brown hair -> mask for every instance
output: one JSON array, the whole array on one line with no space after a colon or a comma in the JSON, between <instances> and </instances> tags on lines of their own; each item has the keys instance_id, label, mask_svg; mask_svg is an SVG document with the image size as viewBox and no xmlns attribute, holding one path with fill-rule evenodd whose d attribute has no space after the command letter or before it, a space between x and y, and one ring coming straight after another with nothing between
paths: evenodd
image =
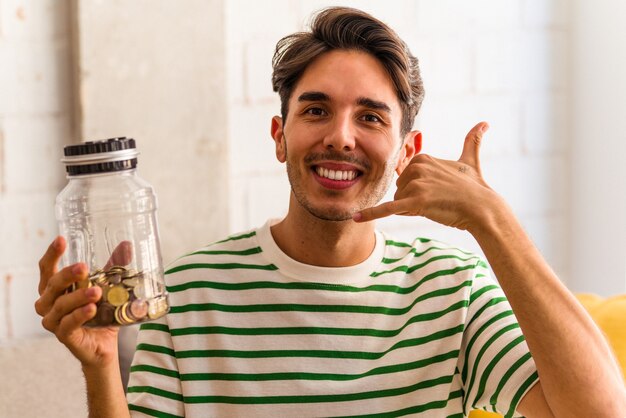
<instances>
[{"instance_id":1,"label":"brown hair","mask_svg":"<svg viewBox=\"0 0 626 418\"><path fill-rule=\"evenodd\" d=\"M355 50L367 52L380 61L388 73L394 85L402 110L402 119L400 129L402 137L410 131L424 96L424 91L417 58L411 54L406 44L394 31L381 21L360 10L342 7L331 7L318 12L311 23L310 31L294 33L283 38L277 43L272 62L273 68L272 82L274 91L279 93L281 101L281 112L284 124L288 111L288 102L297 83L309 64L316 58L325 53L335 49Z\"/></svg>"}]
</instances>

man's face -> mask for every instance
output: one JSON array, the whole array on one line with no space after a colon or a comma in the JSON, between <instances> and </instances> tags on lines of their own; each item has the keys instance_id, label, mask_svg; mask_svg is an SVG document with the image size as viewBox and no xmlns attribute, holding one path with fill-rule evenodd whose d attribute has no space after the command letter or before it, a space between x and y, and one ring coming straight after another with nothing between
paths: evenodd
<instances>
[{"instance_id":1,"label":"man's face","mask_svg":"<svg viewBox=\"0 0 626 418\"><path fill-rule=\"evenodd\" d=\"M289 102L289 111L286 123L275 117L272 124L272 135L275 139L277 158L282 162L286 162L289 179L296 202L310 213L320 219L336 221L351 219L353 213L378 203L385 194L393 178L393 173L407 162L407 147L400 135L401 109L390 78L379 61L367 53L354 51L336 50L320 56L308 66L294 89Z\"/></svg>"}]
</instances>

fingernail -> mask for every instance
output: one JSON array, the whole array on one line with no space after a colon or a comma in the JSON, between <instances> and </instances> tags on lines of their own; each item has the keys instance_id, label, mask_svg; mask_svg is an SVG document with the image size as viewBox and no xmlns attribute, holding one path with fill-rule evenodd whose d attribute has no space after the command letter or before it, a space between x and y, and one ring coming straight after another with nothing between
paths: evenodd
<instances>
[{"instance_id":1,"label":"fingernail","mask_svg":"<svg viewBox=\"0 0 626 418\"><path fill-rule=\"evenodd\" d=\"M53 248L58 251L59 249L60 251L60 237L57 236L54 240L52 244Z\"/></svg>"},{"instance_id":2,"label":"fingernail","mask_svg":"<svg viewBox=\"0 0 626 418\"><path fill-rule=\"evenodd\" d=\"M487 131L489 127L490 126L486 123L481 126L480 131L483 133Z\"/></svg>"},{"instance_id":3,"label":"fingernail","mask_svg":"<svg viewBox=\"0 0 626 418\"><path fill-rule=\"evenodd\" d=\"M91 297L95 296L97 292L97 288L96 287L92 287L87 289L86 289L85 293L87 297Z\"/></svg>"},{"instance_id":4,"label":"fingernail","mask_svg":"<svg viewBox=\"0 0 626 418\"><path fill-rule=\"evenodd\" d=\"M352 215L352 219L356 222L360 221L363 218L362 213L358 212Z\"/></svg>"}]
</instances>

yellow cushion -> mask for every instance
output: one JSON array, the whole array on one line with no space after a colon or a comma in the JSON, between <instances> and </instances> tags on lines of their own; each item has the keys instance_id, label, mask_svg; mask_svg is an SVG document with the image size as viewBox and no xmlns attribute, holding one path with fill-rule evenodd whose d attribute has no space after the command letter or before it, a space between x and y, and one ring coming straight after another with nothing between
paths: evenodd
<instances>
[{"instance_id":1,"label":"yellow cushion","mask_svg":"<svg viewBox=\"0 0 626 418\"><path fill-rule=\"evenodd\" d=\"M604 333L616 356L621 366L624 375L626 375L626 295L622 295L611 297L606 299L594 294L585 293L576 295L578 299ZM501 417L501 415L489 412L475 410L470 413L469 418L494 418Z\"/></svg>"},{"instance_id":2,"label":"yellow cushion","mask_svg":"<svg viewBox=\"0 0 626 418\"><path fill-rule=\"evenodd\" d=\"M470 412L469 418L502 418L502 415L496 413L483 411L481 410L475 410Z\"/></svg>"},{"instance_id":3,"label":"yellow cushion","mask_svg":"<svg viewBox=\"0 0 626 418\"><path fill-rule=\"evenodd\" d=\"M626 295L619 295L604 299L596 295L580 294L578 298L588 311L596 323L604 333L615 354L624 374L626 375Z\"/></svg>"}]
</instances>

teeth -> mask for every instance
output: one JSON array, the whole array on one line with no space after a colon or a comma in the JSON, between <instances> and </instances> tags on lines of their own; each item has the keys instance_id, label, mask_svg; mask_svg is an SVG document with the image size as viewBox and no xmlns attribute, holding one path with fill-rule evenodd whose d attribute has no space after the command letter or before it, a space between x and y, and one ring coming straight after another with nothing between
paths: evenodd
<instances>
[{"instance_id":1,"label":"teeth","mask_svg":"<svg viewBox=\"0 0 626 418\"><path fill-rule=\"evenodd\" d=\"M357 175L357 171L340 171L325 169L327 168L317 167L316 170L317 174L322 177L328 178L332 180L353 180Z\"/></svg>"}]
</instances>

